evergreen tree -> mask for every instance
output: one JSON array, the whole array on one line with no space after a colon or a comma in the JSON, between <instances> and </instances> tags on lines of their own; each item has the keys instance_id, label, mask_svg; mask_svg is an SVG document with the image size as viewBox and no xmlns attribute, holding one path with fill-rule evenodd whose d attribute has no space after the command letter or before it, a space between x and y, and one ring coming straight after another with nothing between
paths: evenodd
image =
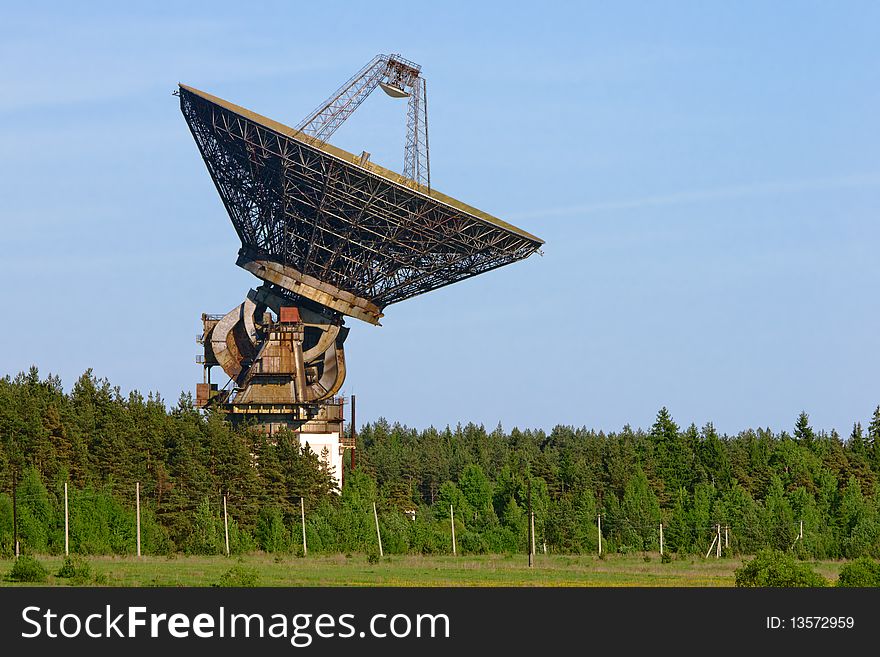
<instances>
[{"instance_id":1,"label":"evergreen tree","mask_svg":"<svg viewBox=\"0 0 880 657\"><path fill-rule=\"evenodd\" d=\"M656 447L657 465L656 470L663 483L663 490L662 497L665 502L669 502L669 495L665 491L673 492L683 487L688 488L693 484L695 454L689 450L687 438L679 433L678 427L674 422L668 410L664 406L658 413L650 434Z\"/></svg>"},{"instance_id":2,"label":"evergreen tree","mask_svg":"<svg viewBox=\"0 0 880 657\"><path fill-rule=\"evenodd\" d=\"M880 404L875 409L867 430L867 442L869 450L871 462L871 466L874 472L880 475Z\"/></svg>"},{"instance_id":3,"label":"evergreen tree","mask_svg":"<svg viewBox=\"0 0 880 657\"><path fill-rule=\"evenodd\" d=\"M802 411L798 417L795 424L794 435L795 439L804 444L811 445L815 439L815 435L812 428L809 423L809 417L806 412Z\"/></svg>"},{"instance_id":4,"label":"evergreen tree","mask_svg":"<svg viewBox=\"0 0 880 657\"><path fill-rule=\"evenodd\" d=\"M196 410L186 393L170 409L157 393L121 395L118 388L87 370L66 394L58 378L33 369L0 379L0 554L12 554L12 487L16 480L21 537L25 551L59 552L63 547L63 483L69 484L71 548L79 554L131 554L134 550L134 484L140 482L143 548L146 553L192 552L215 553L223 551L222 498L228 499L231 550L295 551L301 544L299 497L304 498L309 551L345 552L377 550L372 505L376 502L388 552L450 553L449 504L454 505L459 546L463 552L522 551L526 542L528 485L530 481L538 541L554 552L595 552L598 541L596 518L601 509L606 550L654 549L658 522L663 517L667 547L676 552L705 553L719 523L729 526L732 551L748 555L770 545L812 558L880 556L880 406L865 429L857 422L845 443L835 431L814 431L805 412L798 416L792 435L762 427L720 437L711 424L679 430L667 409L661 409L649 431L630 427L609 434L561 425L549 432L498 428L489 433L479 424L417 430L383 420L361 427L357 471L347 471L341 494L333 490L335 480L324 458L287 431L268 436L248 427L232 427L222 414ZM805 536L795 541L802 520ZM415 509L415 521L402 514Z\"/></svg>"},{"instance_id":5,"label":"evergreen tree","mask_svg":"<svg viewBox=\"0 0 880 657\"><path fill-rule=\"evenodd\" d=\"M854 454L862 456L867 453L866 444L863 434L862 427L860 422L856 422L853 426L848 445L850 451Z\"/></svg>"}]
</instances>

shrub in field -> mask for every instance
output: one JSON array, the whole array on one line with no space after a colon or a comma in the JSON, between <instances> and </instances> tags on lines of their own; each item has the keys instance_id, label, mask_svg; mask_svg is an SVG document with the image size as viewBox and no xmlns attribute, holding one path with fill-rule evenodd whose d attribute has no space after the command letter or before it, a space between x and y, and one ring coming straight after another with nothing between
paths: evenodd
<instances>
[{"instance_id":1,"label":"shrub in field","mask_svg":"<svg viewBox=\"0 0 880 657\"><path fill-rule=\"evenodd\" d=\"M764 549L758 552L755 558L745 564L735 572L736 587L823 587L827 585L825 579L815 572L808 564L797 561L794 557L779 550Z\"/></svg>"},{"instance_id":2,"label":"shrub in field","mask_svg":"<svg viewBox=\"0 0 880 657\"><path fill-rule=\"evenodd\" d=\"M839 587L880 587L880 563L864 557L856 560L845 565L841 568L836 586Z\"/></svg>"},{"instance_id":3,"label":"shrub in field","mask_svg":"<svg viewBox=\"0 0 880 657\"><path fill-rule=\"evenodd\" d=\"M90 564L84 559L80 557L75 557L67 556L57 574L57 577L69 579L71 584L84 584L92 581L93 575Z\"/></svg>"},{"instance_id":4,"label":"shrub in field","mask_svg":"<svg viewBox=\"0 0 880 657\"><path fill-rule=\"evenodd\" d=\"M259 575L256 569L239 564L237 564L226 571L214 586L221 587L258 587Z\"/></svg>"},{"instance_id":5,"label":"shrub in field","mask_svg":"<svg viewBox=\"0 0 880 657\"><path fill-rule=\"evenodd\" d=\"M10 580L20 582L41 583L47 580L48 572L44 566L33 557L27 555L23 555L17 558L8 576Z\"/></svg>"}]
</instances>

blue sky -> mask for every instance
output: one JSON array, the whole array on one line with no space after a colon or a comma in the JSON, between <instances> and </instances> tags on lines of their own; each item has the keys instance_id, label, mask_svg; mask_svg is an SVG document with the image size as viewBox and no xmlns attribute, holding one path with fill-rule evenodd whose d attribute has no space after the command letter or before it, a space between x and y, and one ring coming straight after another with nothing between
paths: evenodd
<instances>
[{"instance_id":1,"label":"blue sky","mask_svg":"<svg viewBox=\"0 0 880 657\"><path fill-rule=\"evenodd\" d=\"M470 421L547 429L561 423L615 430L626 424L647 427L664 404L680 424L713 422L724 433L760 425L789 430L802 408L816 427L848 434L854 420L866 421L880 400L880 261L880 131L880 4L869 2L532 3L528 8L506 3L110 3L7 3L0 11L0 301L0 373L15 373L32 365L62 376L68 387L89 366L124 390L160 391L170 403L201 379L194 359L200 312L227 312L258 282L234 264L238 242L171 93L180 80L292 125L375 54L397 52L421 64L428 83L432 183L439 189L545 238L544 255L387 308L381 329L348 319L346 394L358 394L360 421L382 416L418 427ZM398 170L402 167L406 108L376 93L334 136L333 143Z\"/></svg>"}]
</instances>

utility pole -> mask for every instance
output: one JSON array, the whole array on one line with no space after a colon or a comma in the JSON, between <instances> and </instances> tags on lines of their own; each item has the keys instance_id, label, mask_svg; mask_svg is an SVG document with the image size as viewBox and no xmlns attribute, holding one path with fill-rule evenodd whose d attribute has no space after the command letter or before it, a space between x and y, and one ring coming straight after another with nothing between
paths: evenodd
<instances>
[{"instance_id":1,"label":"utility pole","mask_svg":"<svg viewBox=\"0 0 880 657\"><path fill-rule=\"evenodd\" d=\"M528 493L527 497L528 509L528 565L530 568L534 566L533 557L533 533L532 510L531 479L529 476L528 485Z\"/></svg>"},{"instance_id":2,"label":"utility pole","mask_svg":"<svg viewBox=\"0 0 880 657\"><path fill-rule=\"evenodd\" d=\"M713 540L705 556L707 560L712 551L715 546L716 541L717 539L717 535L713 535Z\"/></svg>"},{"instance_id":3,"label":"utility pole","mask_svg":"<svg viewBox=\"0 0 880 657\"><path fill-rule=\"evenodd\" d=\"M228 524L227 503L227 497L224 493L223 498L224 526L225 542L225 547L227 557L230 555L229 540Z\"/></svg>"},{"instance_id":4,"label":"utility pole","mask_svg":"<svg viewBox=\"0 0 880 657\"><path fill-rule=\"evenodd\" d=\"M373 502L373 506L375 522L377 534L378 544L380 557L384 556L383 550L380 530L377 512L376 504L377 503Z\"/></svg>"},{"instance_id":5,"label":"utility pole","mask_svg":"<svg viewBox=\"0 0 880 657\"><path fill-rule=\"evenodd\" d=\"M65 556L69 556L69 526L68 503L68 484L69 483L65 482L64 487L64 503L65 525Z\"/></svg>"},{"instance_id":6,"label":"utility pole","mask_svg":"<svg viewBox=\"0 0 880 657\"><path fill-rule=\"evenodd\" d=\"M351 412L351 434L353 446L351 450L351 470L354 471L355 467L356 438L356 396L352 393Z\"/></svg>"},{"instance_id":7,"label":"utility pole","mask_svg":"<svg viewBox=\"0 0 880 657\"><path fill-rule=\"evenodd\" d=\"M601 518L601 514L597 515L598 537L598 553L600 557L602 554L602 537Z\"/></svg>"},{"instance_id":8,"label":"utility pole","mask_svg":"<svg viewBox=\"0 0 880 657\"><path fill-rule=\"evenodd\" d=\"M660 555L662 558L663 554L663 550L664 548L663 541L663 526L662 521L659 525L659 543Z\"/></svg>"},{"instance_id":9,"label":"utility pole","mask_svg":"<svg viewBox=\"0 0 880 657\"><path fill-rule=\"evenodd\" d=\"M716 557L718 560L721 556L721 543L720 522L716 526L716 534L717 542L716 553Z\"/></svg>"},{"instance_id":10,"label":"utility pole","mask_svg":"<svg viewBox=\"0 0 880 657\"><path fill-rule=\"evenodd\" d=\"M725 526L725 530L724 534L725 540L725 548L729 548L729 526Z\"/></svg>"},{"instance_id":11,"label":"utility pole","mask_svg":"<svg viewBox=\"0 0 880 657\"><path fill-rule=\"evenodd\" d=\"M136 523L137 545L137 557L141 557L141 530L140 507L140 494L139 481L136 484Z\"/></svg>"},{"instance_id":12,"label":"utility pole","mask_svg":"<svg viewBox=\"0 0 880 657\"><path fill-rule=\"evenodd\" d=\"M453 505L450 505L450 518L451 522L452 542L453 555L455 556L457 553L455 533Z\"/></svg>"},{"instance_id":13,"label":"utility pole","mask_svg":"<svg viewBox=\"0 0 880 657\"><path fill-rule=\"evenodd\" d=\"M533 556L536 555L536 545L535 526L534 522L535 518L534 513L532 511L530 520L531 530L531 553Z\"/></svg>"},{"instance_id":14,"label":"utility pole","mask_svg":"<svg viewBox=\"0 0 880 657\"><path fill-rule=\"evenodd\" d=\"M792 545L792 549L798 542L803 540L803 522L801 519L799 522L799 529L797 534Z\"/></svg>"},{"instance_id":15,"label":"utility pole","mask_svg":"<svg viewBox=\"0 0 880 657\"><path fill-rule=\"evenodd\" d=\"M17 470L13 469L13 474L13 522L14 544L14 552L16 558L20 556L20 549L18 535L17 510Z\"/></svg>"},{"instance_id":16,"label":"utility pole","mask_svg":"<svg viewBox=\"0 0 880 657\"><path fill-rule=\"evenodd\" d=\"M302 527L303 549L303 557L307 556L307 546L306 533L304 511L304 499L305 498L301 497L301 521Z\"/></svg>"}]
</instances>

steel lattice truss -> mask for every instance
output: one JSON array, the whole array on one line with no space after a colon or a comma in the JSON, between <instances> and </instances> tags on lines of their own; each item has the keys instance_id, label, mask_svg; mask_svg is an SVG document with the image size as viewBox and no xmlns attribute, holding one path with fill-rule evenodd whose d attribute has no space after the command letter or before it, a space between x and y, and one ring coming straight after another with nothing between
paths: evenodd
<instances>
[{"instance_id":1,"label":"steel lattice truss","mask_svg":"<svg viewBox=\"0 0 880 657\"><path fill-rule=\"evenodd\" d=\"M430 188L430 173L427 116L427 102L426 83L423 78L418 78L413 86L413 90L409 98L407 116L407 138L405 150L404 176Z\"/></svg>"},{"instance_id":2,"label":"steel lattice truss","mask_svg":"<svg viewBox=\"0 0 880 657\"><path fill-rule=\"evenodd\" d=\"M435 191L420 191L417 185L371 163L359 162L357 157L203 92L181 85L179 94L182 111L244 248L265 260L276 262L376 304L379 308L528 257L544 243L540 239Z\"/></svg>"}]
</instances>

